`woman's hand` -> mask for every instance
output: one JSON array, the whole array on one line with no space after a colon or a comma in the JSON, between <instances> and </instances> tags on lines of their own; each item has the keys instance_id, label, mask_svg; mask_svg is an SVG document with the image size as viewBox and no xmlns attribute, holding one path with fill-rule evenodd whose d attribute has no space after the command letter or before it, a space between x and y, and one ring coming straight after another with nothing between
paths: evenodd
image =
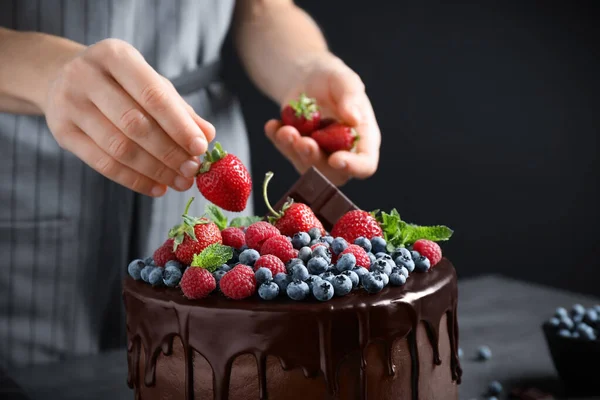
<instances>
[{"instance_id":1,"label":"woman's hand","mask_svg":"<svg viewBox=\"0 0 600 400\"><path fill-rule=\"evenodd\" d=\"M181 98L169 81L157 73L131 45L117 39L107 39L90 46L62 65L49 84L45 103L41 105L51 131L61 147L73 153L91 167L108 178L139 193L155 197L163 195L169 186L180 191L188 190L193 183L193 178L199 167L197 157L206 152L209 143L215 137L215 129L211 124L199 117L189 105Z\"/></svg>"},{"instance_id":2,"label":"woman's hand","mask_svg":"<svg viewBox=\"0 0 600 400\"><path fill-rule=\"evenodd\" d=\"M312 138L300 135L296 129L290 126L282 126L280 121L274 119L267 122L265 126L266 135L283 155L289 159L301 174L311 166L315 166L336 185L343 185L352 177L364 179L374 174L378 166L381 135L371 104L365 92L365 87L359 76L340 60L329 54L311 62L306 68L299 81L290 91L283 101L282 107L291 100L296 98L303 92L317 100L323 118L331 117L355 127L360 138L357 143L356 153L345 151L338 151L327 157Z\"/></svg>"}]
</instances>

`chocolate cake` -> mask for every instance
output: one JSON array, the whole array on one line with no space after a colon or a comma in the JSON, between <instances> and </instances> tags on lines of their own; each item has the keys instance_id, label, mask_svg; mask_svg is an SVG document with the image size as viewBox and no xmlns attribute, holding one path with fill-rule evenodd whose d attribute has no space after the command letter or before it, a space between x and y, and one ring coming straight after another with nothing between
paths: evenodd
<instances>
[{"instance_id":1,"label":"chocolate cake","mask_svg":"<svg viewBox=\"0 0 600 400\"><path fill-rule=\"evenodd\" d=\"M412 273L402 286L388 285L376 293L357 288L347 294L319 302L314 296L298 302L282 295L268 302L256 296L233 301L217 291L199 300L186 299L178 287L153 286L129 276L124 281L123 296L127 314L129 386L134 389L136 399L214 399L218 400L271 399L360 399L367 400L402 399L457 399L461 373L458 356L457 279L455 269L449 260L443 258L424 273ZM358 208L314 169L300 179L285 196L310 205L328 231L341 214Z\"/></svg>"}]
</instances>

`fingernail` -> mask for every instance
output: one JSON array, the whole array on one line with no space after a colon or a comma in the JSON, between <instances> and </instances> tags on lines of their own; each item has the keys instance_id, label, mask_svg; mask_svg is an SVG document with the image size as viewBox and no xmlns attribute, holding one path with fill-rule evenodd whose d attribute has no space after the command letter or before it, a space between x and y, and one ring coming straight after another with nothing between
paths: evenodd
<instances>
[{"instance_id":1,"label":"fingernail","mask_svg":"<svg viewBox=\"0 0 600 400\"><path fill-rule=\"evenodd\" d=\"M201 155L205 153L207 149L208 145L207 141L202 137L196 137L192 142L190 150L193 155Z\"/></svg>"},{"instance_id":2,"label":"fingernail","mask_svg":"<svg viewBox=\"0 0 600 400\"><path fill-rule=\"evenodd\" d=\"M187 189L188 188L189 180L181 176L176 176L174 182L174 184L175 188L182 191Z\"/></svg>"},{"instance_id":3,"label":"fingernail","mask_svg":"<svg viewBox=\"0 0 600 400\"><path fill-rule=\"evenodd\" d=\"M157 197L161 196L164 192L164 187L159 185L155 186L154 186L151 191L152 196Z\"/></svg>"},{"instance_id":4,"label":"fingernail","mask_svg":"<svg viewBox=\"0 0 600 400\"><path fill-rule=\"evenodd\" d=\"M197 173L200 166L198 162L191 160L187 160L181 165L179 170L184 177L189 178L193 178L196 174Z\"/></svg>"}]
</instances>

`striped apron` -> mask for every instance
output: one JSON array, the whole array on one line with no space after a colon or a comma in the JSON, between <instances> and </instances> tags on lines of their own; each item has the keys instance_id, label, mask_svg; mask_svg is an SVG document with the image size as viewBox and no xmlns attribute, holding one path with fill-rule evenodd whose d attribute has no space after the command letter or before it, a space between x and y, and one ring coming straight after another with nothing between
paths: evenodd
<instances>
[{"instance_id":1,"label":"striped apron","mask_svg":"<svg viewBox=\"0 0 600 400\"><path fill-rule=\"evenodd\" d=\"M121 292L121 282L130 259L149 255L163 242L170 227L177 223L189 197L195 195L192 213L201 214L206 203L194 187L186 193L171 191L158 200L139 195L104 178L71 154L59 148L42 117L0 114L0 252L2 263L0 278L0 366L9 367L54 361L75 355L92 354L124 344L125 331ZM239 156L249 166L249 147L239 103L220 81L204 87L196 81L194 71L217 61L231 20L234 0L0 0L0 25L12 29L44 32L65 37L89 45L108 37L121 38L136 47L159 73L178 82L185 98L200 115L215 125L218 139L227 150ZM248 208L242 215L253 212L251 202Z\"/></svg>"}]
</instances>

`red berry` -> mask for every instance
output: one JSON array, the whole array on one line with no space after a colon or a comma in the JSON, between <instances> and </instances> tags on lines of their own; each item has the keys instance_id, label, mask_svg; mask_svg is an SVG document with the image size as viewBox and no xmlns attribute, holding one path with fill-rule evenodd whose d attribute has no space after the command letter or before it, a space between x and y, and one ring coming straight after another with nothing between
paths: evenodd
<instances>
[{"instance_id":1,"label":"red berry","mask_svg":"<svg viewBox=\"0 0 600 400\"><path fill-rule=\"evenodd\" d=\"M196 178L197 187L205 198L216 205L228 211L239 212L244 210L251 192L252 184L251 178L247 169L238 157L228 153L222 149L221 145L217 141L213 150L207 153Z\"/></svg>"},{"instance_id":2,"label":"red berry","mask_svg":"<svg viewBox=\"0 0 600 400\"><path fill-rule=\"evenodd\" d=\"M156 249L153 255L154 262L156 266L163 267L169 261L173 260L177 260L176 254L173 251L174 239L170 238L165 241L163 245Z\"/></svg>"},{"instance_id":3,"label":"red berry","mask_svg":"<svg viewBox=\"0 0 600 400\"><path fill-rule=\"evenodd\" d=\"M185 297L189 299L199 299L208 296L216 287L216 281L212 274L206 269L199 267L188 267L185 271L181 279L180 286Z\"/></svg>"},{"instance_id":4,"label":"red berry","mask_svg":"<svg viewBox=\"0 0 600 400\"><path fill-rule=\"evenodd\" d=\"M295 252L292 244L286 236L280 235L275 235L266 240L261 247L260 254L263 255L271 254L277 257L285 263L291 259L295 257Z\"/></svg>"},{"instance_id":5,"label":"red berry","mask_svg":"<svg viewBox=\"0 0 600 400\"><path fill-rule=\"evenodd\" d=\"M281 113L281 117L283 125L287 125L295 127L301 135L308 135L319 127L321 118L321 114L314 98L308 98L304 93L299 96L298 100L294 100L284 107Z\"/></svg>"},{"instance_id":6,"label":"red berry","mask_svg":"<svg viewBox=\"0 0 600 400\"><path fill-rule=\"evenodd\" d=\"M435 266L442 258L442 251L439 245L435 242L429 240L423 239L418 239L413 245L413 250L426 257L430 261L431 267Z\"/></svg>"},{"instance_id":7,"label":"red berry","mask_svg":"<svg viewBox=\"0 0 600 400\"><path fill-rule=\"evenodd\" d=\"M322 129L316 130L311 134L311 138L315 140L319 146L325 153L330 154L339 151L350 151L354 148L358 138L356 131L352 127L339 123L333 123Z\"/></svg>"},{"instance_id":8,"label":"red berry","mask_svg":"<svg viewBox=\"0 0 600 400\"><path fill-rule=\"evenodd\" d=\"M270 254L260 256L253 266L255 271L262 267L267 268L272 271L272 276L275 277L279 273L287 273L286 268L284 262L280 259L274 255Z\"/></svg>"},{"instance_id":9,"label":"red berry","mask_svg":"<svg viewBox=\"0 0 600 400\"><path fill-rule=\"evenodd\" d=\"M310 245L311 250L314 250L316 247L321 246L325 247L329 247L327 243L319 242L317 243L316 243L311 246Z\"/></svg>"},{"instance_id":10,"label":"red berry","mask_svg":"<svg viewBox=\"0 0 600 400\"><path fill-rule=\"evenodd\" d=\"M231 270L226 273L221 279L219 285L223 294L229 298L237 300L249 297L256 291L256 282L253 270L249 267L242 264L238 264Z\"/></svg>"},{"instance_id":11,"label":"red berry","mask_svg":"<svg viewBox=\"0 0 600 400\"><path fill-rule=\"evenodd\" d=\"M245 235L246 244L251 248L260 251L261 247L265 240L271 237L276 235L280 235L280 231L276 227L269 223L265 221L260 221L252 224L247 228Z\"/></svg>"},{"instance_id":12,"label":"red berry","mask_svg":"<svg viewBox=\"0 0 600 400\"><path fill-rule=\"evenodd\" d=\"M245 234L243 230L239 228L235 227L229 227L221 231L223 242L224 245L232 247L236 249L240 249L244 245L246 244Z\"/></svg>"},{"instance_id":13,"label":"red berry","mask_svg":"<svg viewBox=\"0 0 600 400\"><path fill-rule=\"evenodd\" d=\"M368 212L361 210L352 210L343 215L334 225L331 231L331 236L344 238L349 243L353 243L360 236L370 239L376 236L383 237L383 232L378 222L373 215Z\"/></svg>"},{"instance_id":14,"label":"red berry","mask_svg":"<svg viewBox=\"0 0 600 400\"><path fill-rule=\"evenodd\" d=\"M349 244L349 246L343 251L339 255L350 253L354 255L356 259L356 265L370 270L370 263L371 265L370 259L366 251L361 247L357 245L353 244Z\"/></svg>"}]
</instances>

